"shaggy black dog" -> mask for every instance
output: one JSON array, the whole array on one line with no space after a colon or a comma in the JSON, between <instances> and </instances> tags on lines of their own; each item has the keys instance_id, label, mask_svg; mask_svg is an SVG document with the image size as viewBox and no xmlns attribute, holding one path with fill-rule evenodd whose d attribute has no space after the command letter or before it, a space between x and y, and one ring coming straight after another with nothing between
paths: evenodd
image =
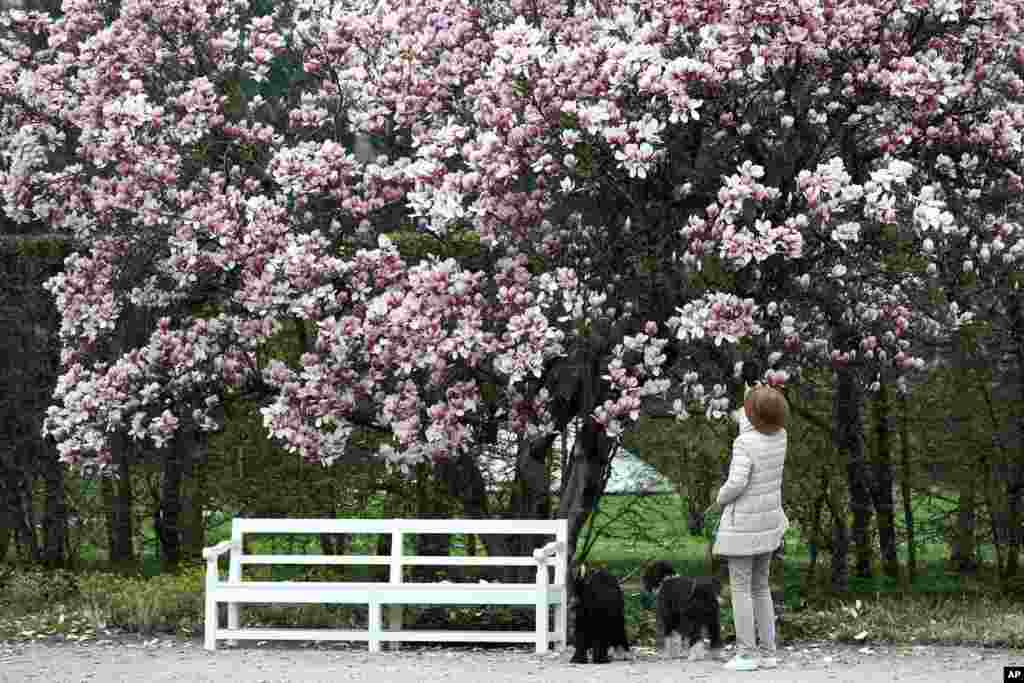
<instances>
[{"instance_id":1,"label":"shaggy black dog","mask_svg":"<svg viewBox=\"0 0 1024 683\"><path fill-rule=\"evenodd\" d=\"M625 627L624 596L617 579L605 570L596 570L575 578L573 606L575 613L575 651L571 663L586 663L588 652L592 652L592 662L597 663L606 663L610 661L608 652L611 647L629 648Z\"/></svg>"},{"instance_id":2,"label":"shaggy black dog","mask_svg":"<svg viewBox=\"0 0 1024 683\"><path fill-rule=\"evenodd\" d=\"M691 650L691 659L696 658L694 647L697 643L702 643L703 631L707 631L712 650L720 650L722 646L718 596L721 589L721 582L716 577L686 577L678 576L671 564L665 561L659 561L650 565L644 573L643 582L645 591L657 593L656 608L657 640L664 643L664 654L668 657L679 656L674 645L682 645L682 638L688 638L688 646Z\"/></svg>"}]
</instances>

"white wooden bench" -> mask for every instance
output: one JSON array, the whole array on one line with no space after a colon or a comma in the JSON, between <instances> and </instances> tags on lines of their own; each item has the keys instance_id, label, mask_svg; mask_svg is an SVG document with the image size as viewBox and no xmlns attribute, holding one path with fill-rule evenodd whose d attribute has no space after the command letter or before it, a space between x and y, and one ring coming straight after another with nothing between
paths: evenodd
<instances>
[{"instance_id":1,"label":"white wooden bench","mask_svg":"<svg viewBox=\"0 0 1024 683\"><path fill-rule=\"evenodd\" d=\"M550 643L560 649L566 645L567 575L567 520L547 520L395 519L385 520L328 519L234 519L231 539L202 551L207 563L205 594L205 649L215 650L217 640L336 640L367 641L370 652L380 652L380 642L520 642L535 643L537 652L547 652ZM507 631L401 630L402 610L404 605L479 605L534 606L536 618L534 631ZM367 605L369 627L365 630L282 628L240 628L241 604L322 604ZM391 555L244 555L243 536L247 534L391 534ZM551 536L551 541L528 556L412 556L403 554L403 538L410 534L521 534ZM380 565L389 566L389 581L358 581L324 582L243 580L242 565ZM403 567L416 565L447 566L536 566L536 580L532 583L432 583L403 581ZM227 581L221 581L218 570L218 557L230 552ZM220 628L217 606L227 603L228 628ZM388 605L389 630L382 629L382 609ZM553 608L553 623L549 625L549 608Z\"/></svg>"}]
</instances>

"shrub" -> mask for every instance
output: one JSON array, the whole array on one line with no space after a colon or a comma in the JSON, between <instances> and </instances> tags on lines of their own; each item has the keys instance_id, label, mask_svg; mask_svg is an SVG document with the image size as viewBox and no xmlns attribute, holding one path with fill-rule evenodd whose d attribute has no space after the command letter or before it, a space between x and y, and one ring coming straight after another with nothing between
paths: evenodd
<instances>
[{"instance_id":1,"label":"shrub","mask_svg":"<svg viewBox=\"0 0 1024 683\"><path fill-rule=\"evenodd\" d=\"M37 610L54 604L67 602L74 599L80 590L75 574L66 570L45 570L37 568L20 568L14 567L4 572L0 585L0 601L15 609L29 611Z\"/></svg>"},{"instance_id":2,"label":"shrub","mask_svg":"<svg viewBox=\"0 0 1024 683\"><path fill-rule=\"evenodd\" d=\"M187 569L176 575L161 575L146 579L106 573L92 573L81 577L79 583L83 607L96 628L112 626L148 634L158 631L172 632L181 631L189 633L203 623L203 606L204 574L201 567Z\"/></svg>"}]
</instances>

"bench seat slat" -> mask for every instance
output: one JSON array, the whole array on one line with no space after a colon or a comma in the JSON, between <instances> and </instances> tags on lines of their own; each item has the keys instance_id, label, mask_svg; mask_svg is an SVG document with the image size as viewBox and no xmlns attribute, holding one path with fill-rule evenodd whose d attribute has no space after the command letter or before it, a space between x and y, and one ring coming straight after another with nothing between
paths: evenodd
<instances>
[{"instance_id":1,"label":"bench seat slat","mask_svg":"<svg viewBox=\"0 0 1024 683\"><path fill-rule=\"evenodd\" d=\"M380 641L407 642L479 642L508 643L531 642L537 637L535 631L507 631L403 630L383 631L377 634ZM217 629L217 639L250 640L265 640L366 641L370 640L368 631L288 628L249 628L236 630L228 629ZM557 633L550 632L551 640L557 640Z\"/></svg>"},{"instance_id":2,"label":"bench seat slat","mask_svg":"<svg viewBox=\"0 0 1024 683\"><path fill-rule=\"evenodd\" d=\"M557 531L557 522L550 520L492 520L452 519L298 519L291 518L270 519L240 518L236 520L242 534L273 534L296 535L329 533L348 534L370 533L379 534L397 531L412 534L482 534L543 535L554 536Z\"/></svg>"},{"instance_id":3,"label":"bench seat slat","mask_svg":"<svg viewBox=\"0 0 1024 683\"><path fill-rule=\"evenodd\" d=\"M373 601L379 604L472 605L502 604L507 605L536 605L537 588L535 584L412 583L396 584L381 582L265 582L247 581L239 583L221 583L212 591L216 600L240 603L293 604L368 604ZM548 603L557 604L561 598L563 586L551 583L548 587Z\"/></svg>"},{"instance_id":4,"label":"bench seat slat","mask_svg":"<svg viewBox=\"0 0 1024 683\"><path fill-rule=\"evenodd\" d=\"M279 555L250 555L239 555L239 562L243 565L275 565L280 564L303 565L388 565L392 561L389 556L330 555L301 555L297 554Z\"/></svg>"},{"instance_id":5,"label":"bench seat slat","mask_svg":"<svg viewBox=\"0 0 1024 683\"><path fill-rule=\"evenodd\" d=\"M308 555L291 554L287 555L240 555L239 562L243 565L366 565L388 565L391 561L390 556L368 556ZM532 557L514 556L403 556L402 564L408 566L416 565L423 566L535 566L536 562Z\"/></svg>"}]
</instances>

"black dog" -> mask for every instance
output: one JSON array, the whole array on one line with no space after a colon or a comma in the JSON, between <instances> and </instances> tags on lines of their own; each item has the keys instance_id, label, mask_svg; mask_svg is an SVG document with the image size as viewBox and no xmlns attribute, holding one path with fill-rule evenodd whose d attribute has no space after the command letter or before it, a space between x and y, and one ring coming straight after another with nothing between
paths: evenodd
<instances>
[{"instance_id":1,"label":"black dog","mask_svg":"<svg viewBox=\"0 0 1024 683\"><path fill-rule=\"evenodd\" d=\"M657 592L656 611L656 636L659 643L664 643L664 654L669 657L681 655L675 652L674 644L678 643L681 650L682 638L688 638L688 646L691 650L690 659L696 659L694 647L697 643L702 643L703 631L707 631L712 650L720 650L722 646L718 595L721 589L721 582L716 577L698 577L694 578L678 576L671 564L665 561L659 561L650 565L644 573L643 582L645 591Z\"/></svg>"},{"instance_id":2,"label":"black dog","mask_svg":"<svg viewBox=\"0 0 1024 683\"><path fill-rule=\"evenodd\" d=\"M588 651L592 653L592 663L606 663L610 661L608 652L611 647L629 648L625 627L624 596L617 579L605 570L597 570L576 577L574 581L574 597L572 605L575 611L575 650L571 663L586 663Z\"/></svg>"}]
</instances>

